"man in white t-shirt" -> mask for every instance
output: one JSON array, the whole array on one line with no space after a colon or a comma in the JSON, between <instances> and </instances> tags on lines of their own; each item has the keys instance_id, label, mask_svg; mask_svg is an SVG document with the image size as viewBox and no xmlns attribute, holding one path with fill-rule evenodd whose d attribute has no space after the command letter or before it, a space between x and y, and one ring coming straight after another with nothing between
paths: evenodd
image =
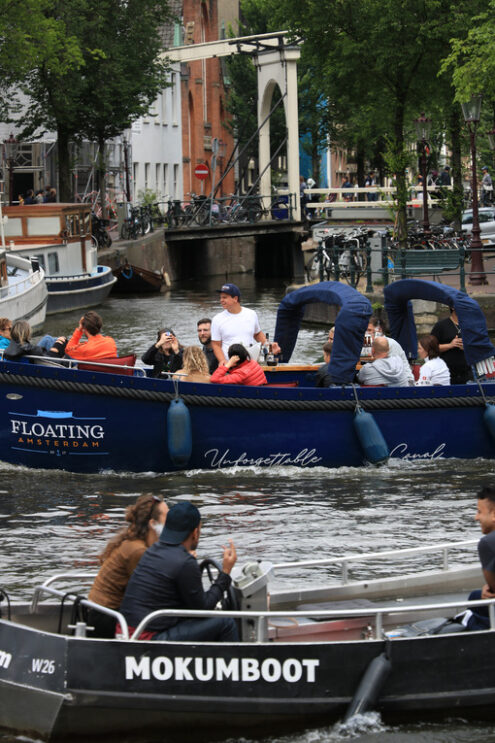
<instances>
[{"instance_id":1,"label":"man in white t-shirt","mask_svg":"<svg viewBox=\"0 0 495 743\"><path fill-rule=\"evenodd\" d=\"M211 324L211 342L214 353L220 364L227 363L228 349L233 343L240 343L247 349L255 343L266 343L266 337L260 327L258 317L255 311L240 305L240 290L235 284L226 283L218 291L220 295L220 303L224 310L214 317ZM272 343L272 350L274 354L280 353L280 348L277 343Z\"/></svg>"}]
</instances>

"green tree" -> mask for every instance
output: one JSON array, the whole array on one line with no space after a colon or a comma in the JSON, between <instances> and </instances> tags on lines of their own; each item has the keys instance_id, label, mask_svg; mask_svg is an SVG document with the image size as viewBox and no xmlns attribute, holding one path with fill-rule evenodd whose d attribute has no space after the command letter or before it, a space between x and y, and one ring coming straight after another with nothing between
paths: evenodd
<instances>
[{"instance_id":1,"label":"green tree","mask_svg":"<svg viewBox=\"0 0 495 743\"><path fill-rule=\"evenodd\" d=\"M53 4L52 0L4 0L0 7L0 114L5 118L16 109L16 101L15 86L19 85L33 68L45 64L49 59L52 66L62 72L79 67L82 62L82 55L77 37L69 32L62 18L51 14Z\"/></svg>"},{"instance_id":2,"label":"green tree","mask_svg":"<svg viewBox=\"0 0 495 743\"><path fill-rule=\"evenodd\" d=\"M161 89L166 86L167 63L159 54L161 47L161 26L170 20L168 0L73 0L69 3L53 0L50 13L63 20L68 31L76 37L83 52L80 69L61 69L48 58L30 74L28 89L34 104L26 115L26 131L33 131L39 127L56 129L61 200L71 200L69 144L86 138L99 144L99 157L100 187L104 189L105 155L105 144L108 139L118 135L136 119L147 111Z\"/></svg>"}]
</instances>

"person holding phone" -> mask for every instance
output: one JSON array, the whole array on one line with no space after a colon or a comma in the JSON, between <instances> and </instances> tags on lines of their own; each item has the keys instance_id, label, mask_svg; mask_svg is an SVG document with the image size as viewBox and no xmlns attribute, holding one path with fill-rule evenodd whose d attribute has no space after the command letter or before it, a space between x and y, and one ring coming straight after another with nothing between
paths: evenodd
<instances>
[{"instance_id":1,"label":"person holding phone","mask_svg":"<svg viewBox=\"0 0 495 743\"><path fill-rule=\"evenodd\" d=\"M182 368L182 359L183 349L171 328L160 328L157 333L157 340L141 357L144 364L152 366L152 370L148 371L148 376L153 377L159 377L162 373L173 373Z\"/></svg>"}]
</instances>

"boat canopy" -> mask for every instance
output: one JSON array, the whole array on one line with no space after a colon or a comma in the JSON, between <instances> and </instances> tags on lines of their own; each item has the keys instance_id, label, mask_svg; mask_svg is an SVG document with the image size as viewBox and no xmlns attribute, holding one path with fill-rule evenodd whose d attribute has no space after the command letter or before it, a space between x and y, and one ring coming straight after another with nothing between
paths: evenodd
<instances>
[{"instance_id":1,"label":"boat canopy","mask_svg":"<svg viewBox=\"0 0 495 743\"><path fill-rule=\"evenodd\" d=\"M306 286L288 293L279 306L276 319L275 338L282 350L284 361L289 361L295 346L306 304L323 303L340 307L335 324L335 332L329 369L334 384L346 384L353 381L357 363L360 357L364 336L372 309L369 300L350 286L337 282L328 281Z\"/></svg>"},{"instance_id":2,"label":"boat canopy","mask_svg":"<svg viewBox=\"0 0 495 743\"><path fill-rule=\"evenodd\" d=\"M390 335L400 343L409 358L417 358L417 337L411 299L419 299L437 302L454 307L461 328L466 360L469 365L474 365L495 355L495 348L489 338L485 317L478 303L466 294L454 288L431 281L416 279L403 279L395 282L384 288L385 307L390 325Z\"/></svg>"}]
</instances>

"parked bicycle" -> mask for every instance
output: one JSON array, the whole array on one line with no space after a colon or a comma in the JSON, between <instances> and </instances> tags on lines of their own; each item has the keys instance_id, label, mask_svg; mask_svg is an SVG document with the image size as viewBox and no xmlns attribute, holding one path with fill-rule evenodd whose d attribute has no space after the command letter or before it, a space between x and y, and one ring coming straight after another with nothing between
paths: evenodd
<instances>
[{"instance_id":1,"label":"parked bicycle","mask_svg":"<svg viewBox=\"0 0 495 743\"><path fill-rule=\"evenodd\" d=\"M143 206L130 207L129 216L125 219L121 229L121 238L124 240L133 239L137 239L140 235L143 236L151 231L152 227L152 221L150 217L150 209L147 205Z\"/></svg>"},{"instance_id":2,"label":"parked bicycle","mask_svg":"<svg viewBox=\"0 0 495 743\"><path fill-rule=\"evenodd\" d=\"M108 229L110 222L97 216L94 212L91 212L91 233L99 249L109 248L112 244L112 240L108 231Z\"/></svg>"},{"instance_id":3,"label":"parked bicycle","mask_svg":"<svg viewBox=\"0 0 495 743\"><path fill-rule=\"evenodd\" d=\"M333 279L338 281L342 278L352 286L356 287L360 279L365 274L368 264L369 238L375 232L366 228L358 228L350 232L334 231L324 237L320 242L315 253L310 259L306 266L306 276L308 281L320 280L320 281Z\"/></svg>"}]
</instances>

